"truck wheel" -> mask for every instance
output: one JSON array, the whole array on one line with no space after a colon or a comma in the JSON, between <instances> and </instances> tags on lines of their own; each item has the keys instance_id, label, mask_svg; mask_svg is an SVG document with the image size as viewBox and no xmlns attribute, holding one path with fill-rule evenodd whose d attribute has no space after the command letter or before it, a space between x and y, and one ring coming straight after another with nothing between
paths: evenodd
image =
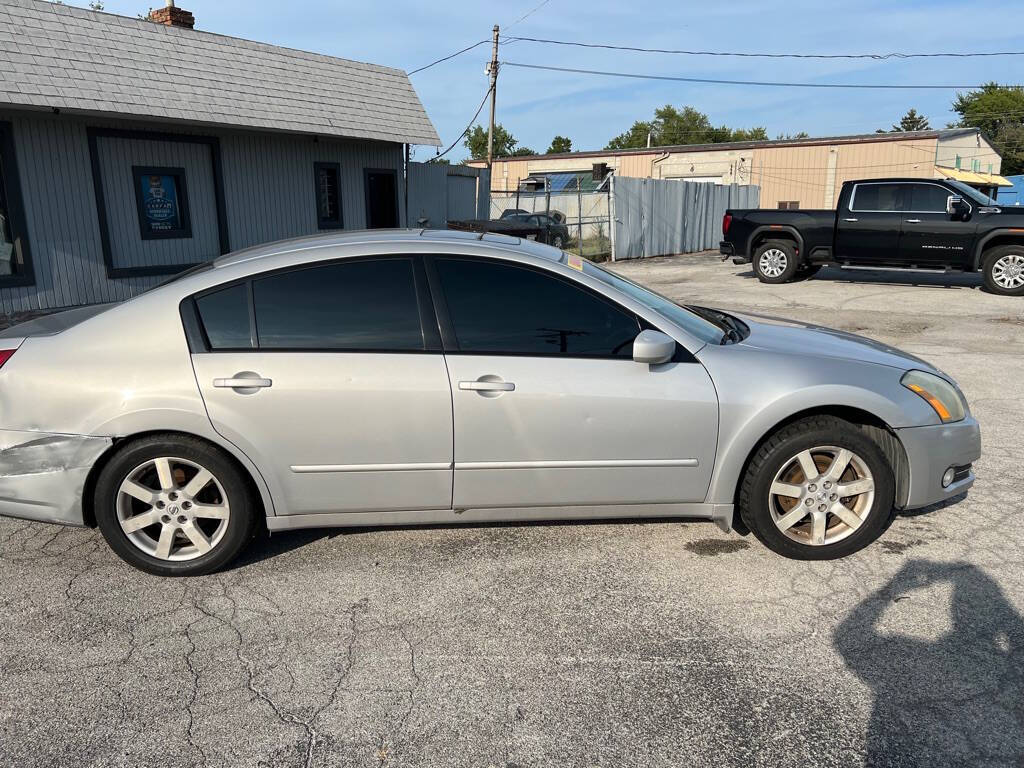
<instances>
[{"instance_id":1,"label":"truck wheel","mask_svg":"<svg viewBox=\"0 0 1024 768\"><path fill-rule=\"evenodd\" d=\"M788 558L808 560L832 559L849 555L875 540L886 528L894 514L895 483L893 471L880 447L855 424L830 416L810 416L786 426L765 440L752 458L741 484L738 507L743 523L770 549Z\"/></svg>"},{"instance_id":2,"label":"truck wheel","mask_svg":"<svg viewBox=\"0 0 1024 768\"><path fill-rule=\"evenodd\" d=\"M1024 296L1024 247L1017 245L1007 245L994 248L986 254L983 269L984 285L987 291L998 295L1017 296Z\"/></svg>"},{"instance_id":3,"label":"truck wheel","mask_svg":"<svg viewBox=\"0 0 1024 768\"><path fill-rule=\"evenodd\" d=\"M797 255L792 243L784 240L768 240L756 249L753 260L754 271L761 282L771 284L779 284L788 282L796 276L798 267Z\"/></svg>"}]
</instances>

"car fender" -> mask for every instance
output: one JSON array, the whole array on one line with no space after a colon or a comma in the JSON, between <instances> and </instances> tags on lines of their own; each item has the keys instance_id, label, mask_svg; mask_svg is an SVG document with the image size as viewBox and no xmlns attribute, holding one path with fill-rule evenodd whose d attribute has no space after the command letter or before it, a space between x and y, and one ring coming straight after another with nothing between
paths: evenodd
<instances>
[{"instance_id":1,"label":"car fender","mask_svg":"<svg viewBox=\"0 0 1024 768\"><path fill-rule=\"evenodd\" d=\"M748 237L745 248L747 256L753 259L753 244L759 236L765 233L773 233L784 232L790 234L796 239L800 257L804 252L804 241L802 236L796 228L790 225L771 224L769 225L762 225L755 228Z\"/></svg>"},{"instance_id":2,"label":"car fender","mask_svg":"<svg viewBox=\"0 0 1024 768\"><path fill-rule=\"evenodd\" d=\"M213 444L230 454L243 466L253 480L262 500L265 513L268 517L276 515L274 502L267 483L256 464L236 445L222 437L213 427L205 411L200 414L191 411L170 409L148 409L127 413L123 413L97 426L92 432L120 438L155 432L176 432L196 436Z\"/></svg>"},{"instance_id":3,"label":"car fender","mask_svg":"<svg viewBox=\"0 0 1024 768\"><path fill-rule=\"evenodd\" d=\"M761 441L771 434L779 425L805 414L853 410L865 413L890 429L939 424L938 417L927 403L900 383L903 371L892 366L838 358L823 359L799 354L785 354L748 347L742 344L720 346L708 345L696 355L712 377L719 397L720 415L718 448L707 501L711 503L733 503L750 455Z\"/></svg>"},{"instance_id":4,"label":"car fender","mask_svg":"<svg viewBox=\"0 0 1024 768\"><path fill-rule=\"evenodd\" d=\"M1022 245L1024 245L1024 228L999 228L989 232L979 239L974 249L972 264L973 271L978 271L981 267L981 260L986 244L997 237L1008 235L1019 239Z\"/></svg>"}]
</instances>

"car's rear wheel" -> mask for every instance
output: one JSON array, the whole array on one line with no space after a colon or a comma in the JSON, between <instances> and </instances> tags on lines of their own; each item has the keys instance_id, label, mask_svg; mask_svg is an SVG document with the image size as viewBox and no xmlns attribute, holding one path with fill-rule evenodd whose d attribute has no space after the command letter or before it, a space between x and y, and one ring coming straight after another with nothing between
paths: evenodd
<instances>
[{"instance_id":1,"label":"car's rear wheel","mask_svg":"<svg viewBox=\"0 0 1024 768\"><path fill-rule=\"evenodd\" d=\"M985 288L992 293L1011 296L1024 296L1024 247L1016 245L1008 245L994 248L986 255L983 267L983 276Z\"/></svg>"},{"instance_id":2,"label":"car's rear wheel","mask_svg":"<svg viewBox=\"0 0 1024 768\"><path fill-rule=\"evenodd\" d=\"M894 510L895 486L893 471L880 447L857 425L835 417L819 416L806 418L784 427L765 441L754 454L741 486L739 511L746 526L773 551L790 558L812 560L834 559L853 553L874 541L891 521Z\"/></svg>"},{"instance_id":3,"label":"car's rear wheel","mask_svg":"<svg viewBox=\"0 0 1024 768\"><path fill-rule=\"evenodd\" d=\"M781 240L768 240L755 250L753 261L754 272L762 283L777 284L788 282L796 276L799 267L796 250L791 242Z\"/></svg>"},{"instance_id":4,"label":"car's rear wheel","mask_svg":"<svg viewBox=\"0 0 1024 768\"><path fill-rule=\"evenodd\" d=\"M97 481L94 501L97 524L113 550L128 563L148 573L166 576L186 576L210 573L229 563L252 538L255 525L254 496L244 475L234 462L218 449L198 439L174 435L156 435L126 444L104 467Z\"/></svg>"},{"instance_id":5,"label":"car's rear wheel","mask_svg":"<svg viewBox=\"0 0 1024 768\"><path fill-rule=\"evenodd\" d=\"M551 245L556 248L562 249L564 245L563 237L559 234L555 234L551 240Z\"/></svg>"}]
</instances>

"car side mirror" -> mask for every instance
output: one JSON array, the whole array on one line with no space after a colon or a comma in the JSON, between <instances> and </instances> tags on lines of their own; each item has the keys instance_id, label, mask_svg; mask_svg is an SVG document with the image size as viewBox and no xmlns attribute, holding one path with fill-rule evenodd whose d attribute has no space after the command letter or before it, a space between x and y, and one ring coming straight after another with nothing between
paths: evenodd
<instances>
[{"instance_id":1,"label":"car side mirror","mask_svg":"<svg viewBox=\"0 0 1024 768\"><path fill-rule=\"evenodd\" d=\"M947 199L946 211L949 216L959 216L964 214L967 212L967 208L962 197L957 195L950 195Z\"/></svg>"},{"instance_id":2,"label":"car side mirror","mask_svg":"<svg viewBox=\"0 0 1024 768\"><path fill-rule=\"evenodd\" d=\"M633 342L633 360L638 363L653 364L658 364L670 361L676 353L676 341L667 335L659 331L649 329L641 332Z\"/></svg>"}]
</instances>

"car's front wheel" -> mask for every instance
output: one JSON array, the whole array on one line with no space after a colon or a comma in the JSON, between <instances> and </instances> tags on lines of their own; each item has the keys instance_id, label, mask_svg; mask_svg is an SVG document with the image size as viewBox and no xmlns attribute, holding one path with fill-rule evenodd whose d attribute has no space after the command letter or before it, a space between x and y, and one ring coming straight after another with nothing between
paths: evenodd
<instances>
[{"instance_id":1,"label":"car's front wheel","mask_svg":"<svg viewBox=\"0 0 1024 768\"><path fill-rule=\"evenodd\" d=\"M992 293L1011 296L1024 296L1024 247L1016 245L1008 245L994 248L986 255L983 267L983 276L985 288Z\"/></svg>"},{"instance_id":2,"label":"car's front wheel","mask_svg":"<svg viewBox=\"0 0 1024 768\"><path fill-rule=\"evenodd\" d=\"M128 443L112 457L102 470L96 484L94 503L97 524L113 550L128 563L151 574L167 576L187 576L207 574L222 567L235 558L252 537L256 519L253 493L237 465L217 448L201 440L180 435L157 435Z\"/></svg>"},{"instance_id":3,"label":"car's front wheel","mask_svg":"<svg viewBox=\"0 0 1024 768\"><path fill-rule=\"evenodd\" d=\"M895 482L892 469L882 450L858 425L829 415L802 419L783 428L766 440L754 454L741 485L739 511L744 523L764 543L775 552L794 559L821 560L846 556L873 542L891 521L894 510Z\"/></svg>"}]
</instances>

